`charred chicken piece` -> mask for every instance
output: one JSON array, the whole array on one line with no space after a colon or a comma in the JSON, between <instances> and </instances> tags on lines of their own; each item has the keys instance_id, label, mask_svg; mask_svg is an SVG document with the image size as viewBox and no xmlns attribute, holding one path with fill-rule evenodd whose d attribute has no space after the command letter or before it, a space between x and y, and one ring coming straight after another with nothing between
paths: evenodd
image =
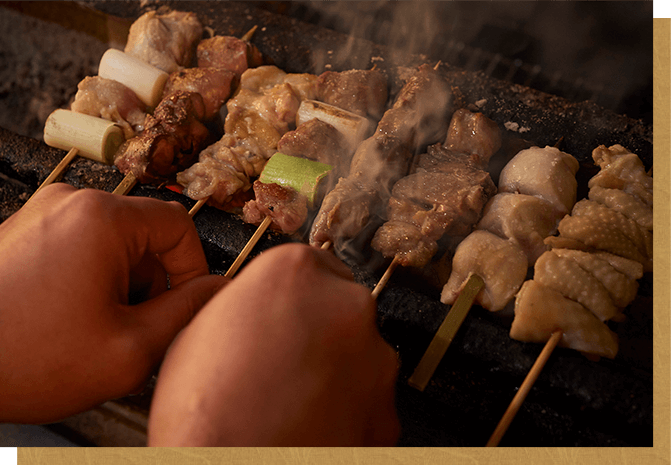
<instances>
[{"instance_id":1,"label":"charred chicken piece","mask_svg":"<svg viewBox=\"0 0 671 465\"><path fill-rule=\"evenodd\" d=\"M155 11L148 11L139 18L131 25L126 45L124 51L170 74L182 68L191 67L195 52L196 45L202 37L203 31L202 25L194 13L174 11L166 14L160 14Z\"/></svg>"},{"instance_id":2,"label":"charred chicken piece","mask_svg":"<svg viewBox=\"0 0 671 465\"><path fill-rule=\"evenodd\" d=\"M435 166L436 171L420 170L401 179L394 186L388 204L388 221L381 226L376 233L371 244L373 248L389 258L396 257L402 266L423 267L430 261L437 249L437 241L445 235L456 236L466 236L480 217L480 213L488 199L496 192L496 188L487 172L468 163L468 156L462 157L444 148L439 144L430 148L435 157L441 151L444 155L443 162ZM423 236L423 241L418 242L417 248L431 253L422 253L398 246L405 241L406 229L411 226L417 230L415 234ZM434 245L428 248L423 244L428 240ZM398 227L399 223L405 224L403 228Z\"/></svg>"},{"instance_id":3,"label":"charred chicken piece","mask_svg":"<svg viewBox=\"0 0 671 465\"><path fill-rule=\"evenodd\" d=\"M243 221L258 225L267 217L272 218L271 228L278 230L286 234L292 234L300 228L306 220L308 215L307 200L305 196L293 189L273 183L263 183L257 180L253 184L255 199L247 202L243 208Z\"/></svg>"},{"instance_id":4,"label":"charred chicken piece","mask_svg":"<svg viewBox=\"0 0 671 465\"><path fill-rule=\"evenodd\" d=\"M347 152L347 145L342 134L330 124L317 119L313 119L300 125L294 130L285 133L277 143L277 151L287 155L301 157L321 162L333 166L338 173L349 173L349 164L351 157Z\"/></svg>"},{"instance_id":5,"label":"charred chicken piece","mask_svg":"<svg viewBox=\"0 0 671 465\"><path fill-rule=\"evenodd\" d=\"M359 115L371 117L377 121L383 115L388 97L388 85L386 76L380 70L350 70L341 72L327 71L320 75L317 82L317 99L321 101L338 107Z\"/></svg>"},{"instance_id":6,"label":"charred chicken piece","mask_svg":"<svg viewBox=\"0 0 671 465\"><path fill-rule=\"evenodd\" d=\"M429 262L438 249L437 241L444 236L466 236L480 217L483 207L496 190L489 174L484 170L490 158L501 147L501 135L496 123L481 114L474 114L461 108L452 115L445 143L428 147L427 152L416 157L411 173L394 184L387 208L387 222L378 229L370 245L389 259L393 257L403 266L423 267ZM409 236L416 237L421 236L422 240L417 242L417 250L410 247L407 238L412 227L416 230ZM425 245L431 242L431 248Z\"/></svg>"},{"instance_id":7,"label":"charred chicken piece","mask_svg":"<svg viewBox=\"0 0 671 465\"><path fill-rule=\"evenodd\" d=\"M422 65L401 89L392 108L386 111L377 126L376 132L358 147L352 159L349 175L341 180L325 198L310 233L310 244L320 246L329 240L337 245L356 236L369 221L372 215L382 213L393 184L408 172L413 154L421 149L424 144L439 140L447 125L447 116L450 112L451 92L441 73L427 65Z\"/></svg>"},{"instance_id":8,"label":"charred chicken piece","mask_svg":"<svg viewBox=\"0 0 671 465\"><path fill-rule=\"evenodd\" d=\"M173 175L189 166L200 151L209 134L208 130L201 122L205 113L205 107L202 97L198 93L178 91L160 102L153 115L147 115L145 122L145 131L139 136L129 140L120 149L114 163L123 174L132 173L140 183L160 184L172 179Z\"/></svg>"},{"instance_id":9,"label":"charred chicken piece","mask_svg":"<svg viewBox=\"0 0 671 465\"><path fill-rule=\"evenodd\" d=\"M232 36L215 36L208 39L202 40L197 47L197 62L199 68L220 68L228 70L232 72L239 78L246 69L263 65L263 58L260 52L255 46L248 42Z\"/></svg>"},{"instance_id":10,"label":"charred chicken piece","mask_svg":"<svg viewBox=\"0 0 671 465\"><path fill-rule=\"evenodd\" d=\"M228 111L224 126L225 134L218 142L209 147L201 154L199 162L177 175L177 180L184 188L185 195L197 200L210 197L210 204L225 210L237 209L244 194L252 186L251 178L260 175L266 162L276 151L281 136L291 128L301 99L314 97L316 76L307 74L288 74L273 65L247 69L240 78L240 87L235 96L226 103Z\"/></svg>"},{"instance_id":11,"label":"charred chicken piece","mask_svg":"<svg viewBox=\"0 0 671 465\"><path fill-rule=\"evenodd\" d=\"M235 84L235 76L234 72L221 68L187 68L170 74L168 81L166 83L163 94L163 99L177 91L185 91L198 93L202 96L205 106L205 111L204 120L211 120L218 114L220 109L230 96Z\"/></svg>"}]
</instances>

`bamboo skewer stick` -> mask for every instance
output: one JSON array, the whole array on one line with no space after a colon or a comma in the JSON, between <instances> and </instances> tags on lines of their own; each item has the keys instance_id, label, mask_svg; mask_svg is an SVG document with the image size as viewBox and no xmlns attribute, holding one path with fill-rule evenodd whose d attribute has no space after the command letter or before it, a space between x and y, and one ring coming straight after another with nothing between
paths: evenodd
<instances>
[{"instance_id":1,"label":"bamboo skewer stick","mask_svg":"<svg viewBox=\"0 0 671 465\"><path fill-rule=\"evenodd\" d=\"M224 276L227 277L231 277L235 274L263 234L271 223L273 219L269 216L266 216L253 235L249 240L236 259Z\"/></svg>"},{"instance_id":2,"label":"bamboo skewer stick","mask_svg":"<svg viewBox=\"0 0 671 465\"><path fill-rule=\"evenodd\" d=\"M377 298L388 282L397 266L399 265L399 261L398 256L395 256L385 272L373 290L371 295L374 299L378 299Z\"/></svg>"},{"instance_id":3,"label":"bamboo skewer stick","mask_svg":"<svg viewBox=\"0 0 671 465\"><path fill-rule=\"evenodd\" d=\"M511 423L550 356L552 352L559 342L563 334L563 331L555 331L545 345L523 382L486 445L488 447L493 447L497 446Z\"/></svg>"},{"instance_id":4,"label":"bamboo skewer stick","mask_svg":"<svg viewBox=\"0 0 671 465\"><path fill-rule=\"evenodd\" d=\"M79 151L78 149L73 147L59 163L55 168L42 183L38 188L31 196L31 198L41 190L45 187L53 182L67 167L77 155Z\"/></svg>"},{"instance_id":5,"label":"bamboo skewer stick","mask_svg":"<svg viewBox=\"0 0 671 465\"><path fill-rule=\"evenodd\" d=\"M194 215L200 210L203 205L205 205L208 200L208 198L204 198L197 201L192 208L188 211L189 216L193 218Z\"/></svg>"},{"instance_id":6,"label":"bamboo skewer stick","mask_svg":"<svg viewBox=\"0 0 671 465\"><path fill-rule=\"evenodd\" d=\"M471 274L455 302L447 314L421 359L408 381L409 385L421 391L423 391L430 380L457 332L469 311L477 294L483 289L485 284L483 279L479 276L475 274Z\"/></svg>"},{"instance_id":7,"label":"bamboo skewer stick","mask_svg":"<svg viewBox=\"0 0 671 465\"><path fill-rule=\"evenodd\" d=\"M120 183L114 190L112 193L118 195L126 195L136 185L137 181L136 177L132 173L128 173Z\"/></svg>"}]
</instances>

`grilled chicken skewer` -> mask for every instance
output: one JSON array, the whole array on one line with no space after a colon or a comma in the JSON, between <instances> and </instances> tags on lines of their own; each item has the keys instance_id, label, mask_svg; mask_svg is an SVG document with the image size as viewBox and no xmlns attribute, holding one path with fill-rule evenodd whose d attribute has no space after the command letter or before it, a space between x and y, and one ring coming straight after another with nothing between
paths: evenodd
<instances>
[{"instance_id":1,"label":"grilled chicken skewer","mask_svg":"<svg viewBox=\"0 0 671 465\"><path fill-rule=\"evenodd\" d=\"M479 218L482 210L488 199L495 193L496 189L486 168L490 158L501 148L501 132L495 123L480 113L473 113L465 109L459 109L452 116L445 141L428 147L427 152L416 157L409 174L394 184L388 204L386 221L376 232L371 243L372 248L382 253L385 258L393 258L390 266L375 290L379 290L395 267L399 265L422 268L427 265L438 249L438 242L444 237L461 237L469 233Z\"/></svg>"},{"instance_id":2,"label":"grilled chicken skewer","mask_svg":"<svg viewBox=\"0 0 671 465\"><path fill-rule=\"evenodd\" d=\"M463 300L461 293L472 294L479 304L491 311L501 311L514 296L526 277L527 268L533 265L544 249L543 238L554 232L561 217L568 212L576 199L577 183L575 176L579 166L577 160L553 146L544 149L532 148L521 151L502 170L499 182L499 191L487 204L475 230L460 243L455 252L452 273L443 290L441 302L455 306ZM450 343L443 345L440 352L432 348L426 352L409 381L412 386L420 390L424 390ZM463 321L474 299L470 299L470 304L456 313L451 310L433 341L450 341Z\"/></svg>"},{"instance_id":3,"label":"grilled chicken skewer","mask_svg":"<svg viewBox=\"0 0 671 465\"><path fill-rule=\"evenodd\" d=\"M132 176L141 182L160 183L192 165L195 158L209 141L208 135L201 123L214 120L219 114L219 110L232 93L242 73L249 66L256 66L262 62L260 52L248 42L257 27L253 27L242 39L225 36L216 36L200 41L197 47L197 59L198 67L190 68L179 66L170 74L163 92L163 101L175 100L175 95L186 93L199 94L203 101L202 108L196 97L191 97L192 102L173 107L171 103L164 104L172 110L148 116L143 133L140 138L129 143L118 158L117 167L128 175L116 191L128 191L134 183Z\"/></svg>"},{"instance_id":4,"label":"grilled chicken skewer","mask_svg":"<svg viewBox=\"0 0 671 465\"><path fill-rule=\"evenodd\" d=\"M288 74L274 66L262 66L255 69L249 69L242 75L239 92L227 103L228 113L225 124L225 133L221 140L206 149L201 155L198 163L178 175L178 181L184 188L184 194L198 201L191 212L192 216L206 202L228 211L239 211L252 184L252 179L260 174L267 160L278 151L284 152L280 140L289 132L306 122L315 118L329 124L342 133L348 145L340 157L349 160L354 149L364 137L368 136L372 125L368 118L380 112L387 99L387 78L378 70L353 70L342 72L326 72L319 76L307 74ZM336 102L338 106L319 101L321 99ZM318 132L313 132L320 141L324 138Z\"/></svg>"},{"instance_id":5,"label":"grilled chicken skewer","mask_svg":"<svg viewBox=\"0 0 671 465\"><path fill-rule=\"evenodd\" d=\"M116 151L124 140L135 136L135 128L141 127L146 109L157 104L168 76L165 72L124 53L110 48L103 56L99 68L99 76L86 78L81 82L71 110L55 110L45 123L45 144L66 150L70 150L68 154L39 187L38 191L55 180L67 167L77 154L102 163L113 164ZM117 130L112 130L112 124L122 130L120 139Z\"/></svg>"},{"instance_id":6,"label":"grilled chicken skewer","mask_svg":"<svg viewBox=\"0 0 671 465\"><path fill-rule=\"evenodd\" d=\"M619 144L609 147L599 146L592 153L593 160L602 170L589 181L589 197L575 204L570 215L565 216L559 224L559 235L548 237L545 242L552 248L536 260L534 279L526 282L516 297L515 316L510 333L512 338L524 341L539 342L547 338L546 345L487 443L488 447L498 445L554 348L559 345L614 359L618 348L617 336L604 324L609 320L620 321L624 318L621 312L635 298L638 287L637 280L652 268L652 177L647 174L640 159Z\"/></svg>"}]
</instances>

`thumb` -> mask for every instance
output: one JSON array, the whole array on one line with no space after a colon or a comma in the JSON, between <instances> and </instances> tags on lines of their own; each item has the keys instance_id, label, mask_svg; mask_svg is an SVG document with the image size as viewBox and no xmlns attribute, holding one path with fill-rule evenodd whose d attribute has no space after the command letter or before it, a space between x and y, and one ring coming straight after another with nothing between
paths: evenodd
<instances>
[{"instance_id":1,"label":"thumb","mask_svg":"<svg viewBox=\"0 0 671 465\"><path fill-rule=\"evenodd\" d=\"M201 308L222 288L231 280L220 275L205 275L187 281L169 290L150 300L134 306L132 310L138 335L147 349L149 354L157 361L161 358L175 337L190 321Z\"/></svg>"}]
</instances>

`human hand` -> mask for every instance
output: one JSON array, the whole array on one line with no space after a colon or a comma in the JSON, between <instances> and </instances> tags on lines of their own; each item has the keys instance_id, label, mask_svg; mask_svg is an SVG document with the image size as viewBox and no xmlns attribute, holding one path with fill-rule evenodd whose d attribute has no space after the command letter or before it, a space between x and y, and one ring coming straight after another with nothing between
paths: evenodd
<instances>
[{"instance_id":1,"label":"human hand","mask_svg":"<svg viewBox=\"0 0 671 465\"><path fill-rule=\"evenodd\" d=\"M375 323L376 307L368 289L354 282L350 270L331 253L304 245L289 244L270 249L249 263L235 279L209 302L176 339L161 367L151 406L148 431L150 446L328 446L393 445L400 433L394 402L397 356L380 336Z\"/></svg>"},{"instance_id":2,"label":"human hand","mask_svg":"<svg viewBox=\"0 0 671 465\"><path fill-rule=\"evenodd\" d=\"M47 187L32 198L23 208L0 225L0 412L0 422L39 423L53 421L89 408L109 399L121 397L142 388L174 337L196 312L227 279L209 274L204 254L194 225L182 205L148 198L123 197L95 190L78 190L58 182ZM131 300L145 301L131 306ZM167 273L171 289L167 290Z\"/></svg>"}]
</instances>

